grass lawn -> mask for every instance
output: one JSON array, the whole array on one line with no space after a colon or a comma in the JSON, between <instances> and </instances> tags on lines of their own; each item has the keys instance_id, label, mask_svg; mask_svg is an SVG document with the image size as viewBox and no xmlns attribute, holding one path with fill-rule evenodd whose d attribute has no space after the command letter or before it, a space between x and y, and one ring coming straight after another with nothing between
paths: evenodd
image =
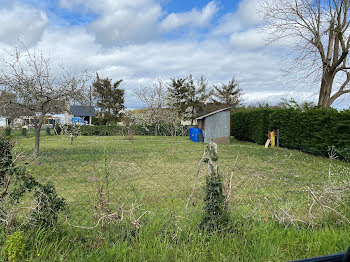
<instances>
[{"instance_id":1,"label":"grass lawn","mask_svg":"<svg viewBox=\"0 0 350 262\"><path fill-rule=\"evenodd\" d=\"M229 145L218 145L219 169L225 182L232 175L232 188L231 211L233 230L224 234L217 233L209 236L198 230L203 205L202 201L207 167L203 162L193 202L189 209L189 219L185 215L185 206L192 189L198 162L207 146L202 143L193 143L186 137L135 137L134 144L122 137L78 137L71 146L67 137L43 135L41 139L41 156L27 164L27 170L41 182L52 181L56 187L59 195L65 198L68 204L69 216L61 221L62 225L56 233L36 232L28 235L28 247L26 256L29 261L283 261L344 251L350 244L350 225L343 216L350 217L349 191L339 193L335 190L349 185L350 164L281 148L268 149L256 144L234 141ZM103 184L105 175L108 174L110 208L115 210L121 206L127 210L133 207L133 214L125 213L129 218L122 223L111 226L107 231L102 231L99 226L90 230L77 228L73 226L93 227L96 223L94 208L97 202L97 188ZM28 156L33 152L34 137L18 138L15 150ZM138 228L125 221L133 221L148 211L139 221L142 227ZM310 192L314 194L322 205L314 202ZM324 206L335 207L339 215ZM312 220L314 224L299 222Z\"/></svg>"}]
</instances>

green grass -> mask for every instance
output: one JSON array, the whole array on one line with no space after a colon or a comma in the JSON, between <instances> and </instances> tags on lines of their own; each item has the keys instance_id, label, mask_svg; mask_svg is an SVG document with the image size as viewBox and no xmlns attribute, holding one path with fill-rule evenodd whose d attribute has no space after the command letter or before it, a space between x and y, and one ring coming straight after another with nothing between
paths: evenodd
<instances>
[{"instance_id":1,"label":"green grass","mask_svg":"<svg viewBox=\"0 0 350 262\"><path fill-rule=\"evenodd\" d=\"M28 261L283 261L344 251L350 243L350 228L341 217L316 205L312 211L316 225L312 227L302 224L296 226L288 225L288 218L285 224L279 225L271 216L271 208L265 199L269 200L275 210L282 217L281 208L294 217L307 221L309 208L312 201L306 187L311 188L317 196L323 194L326 188L348 186L350 174L350 164L339 161L332 161L330 178L328 159L281 148L267 149L256 144L234 141L229 145L219 145L219 169L226 182L233 171L231 210L232 228L224 234L216 234L209 236L197 230L202 209L203 189L207 169L203 163L189 219L185 219L185 205L188 197L191 193L198 162L202 155L206 145L201 143L191 143L188 138L156 137L135 137L135 142L131 143L122 137L78 137L71 146L66 136L41 136L41 154L39 158L26 164L27 170L42 182L50 180L54 183L60 195L67 200L70 213L67 221L72 225L83 226L92 226L97 222L93 217L93 206L96 201L97 174L103 171L104 160L107 156L110 186L110 200L112 208L121 205L128 210L133 202L135 208L134 219L146 211L151 211L141 219L141 228L137 229L126 220L119 225L115 224L106 232L102 232L100 226L93 230L75 229L62 221L60 232L52 233L42 232L28 233L27 256ZM26 138L18 136L15 152L23 152L27 157L33 152L34 138L30 136ZM349 201L342 195L335 199L326 195L333 207L349 217ZM4 234L0 239L0 246L5 240Z\"/></svg>"},{"instance_id":2,"label":"green grass","mask_svg":"<svg viewBox=\"0 0 350 262\"><path fill-rule=\"evenodd\" d=\"M71 229L60 230L53 233L41 230L32 232L27 234L26 256L27 261L283 261L323 255L345 251L350 241L350 231L343 228L334 228L326 227L317 229L299 230L292 228L286 228L273 222L265 223L258 223L250 221L238 221L246 224L233 233L207 235L198 231L197 220L192 218L191 224L182 221L181 226L177 225L175 217L162 217L152 214L142 228L136 232L126 227L112 227L106 234L88 231L79 231Z\"/></svg>"}]
</instances>

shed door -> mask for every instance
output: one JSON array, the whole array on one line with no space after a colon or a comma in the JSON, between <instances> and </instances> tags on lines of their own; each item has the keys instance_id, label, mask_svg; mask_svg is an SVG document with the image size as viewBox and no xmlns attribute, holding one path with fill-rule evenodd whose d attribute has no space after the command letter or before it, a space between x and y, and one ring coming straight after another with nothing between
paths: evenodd
<instances>
[{"instance_id":1,"label":"shed door","mask_svg":"<svg viewBox=\"0 0 350 262\"><path fill-rule=\"evenodd\" d=\"M198 121L198 128L201 128L199 129L204 130L205 126L205 119L202 119Z\"/></svg>"}]
</instances>

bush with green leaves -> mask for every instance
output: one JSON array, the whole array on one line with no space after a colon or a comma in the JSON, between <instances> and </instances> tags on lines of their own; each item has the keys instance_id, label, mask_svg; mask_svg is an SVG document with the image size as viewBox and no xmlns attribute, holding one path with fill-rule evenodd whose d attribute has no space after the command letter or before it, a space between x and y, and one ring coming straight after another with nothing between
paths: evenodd
<instances>
[{"instance_id":1,"label":"bush with green leaves","mask_svg":"<svg viewBox=\"0 0 350 262\"><path fill-rule=\"evenodd\" d=\"M21 130L22 136L26 137L27 135L27 128L22 128Z\"/></svg>"},{"instance_id":2,"label":"bush with green leaves","mask_svg":"<svg viewBox=\"0 0 350 262\"><path fill-rule=\"evenodd\" d=\"M350 161L350 147L348 148L334 148L334 151L339 158L345 161Z\"/></svg>"},{"instance_id":3,"label":"bush with green leaves","mask_svg":"<svg viewBox=\"0 0 350 262\"><path fill-rule=\"evenodd\" d=\"M62 130L62 129L59 123L56 123L55 126L56 134L59 135L61 134Z\"/></svg>"},{"instance_id":4,"label":"bush with green leaves","mask_svg":"<svg viewBox=\"0 0 350 262\"><path fill-rule=\"evenodd\" d=\"M80 127L80 131L82 136L115 136L122 135L122 133L123 127L115 126L98 125L92 126L85 125Z\"/></svg>"},{"instance_id":5,"label":"bush with green leaves","mask_svg":"<svg viewBox=\"0 0 350 262\"><path fill-rule=\"evenodd\" d=\"M10 202L13 203L18 202L22 198L26 191L30 191L40 184L30 175L28 174L25 169L26 168L15 166L13 156L11 152L14 145L13 141L6 137L0 135L0 192L2 192L0 196L0 203L4 202L6 197L9 196ZM4 212L0 212L0 218L3 213Z\"/></svg>"},{"instance_id":6,"label":"bush with green leaves","mask_svg":"<svg viewBox=\"0 0 350 262\"><path fill-rule=\"evenodd\" d=\"M26 192L30 192L40 184L30 175L26 171L24 167L16 166L14 160L15 157L12 155L11 151L14 145L13 141L11 141L9 137L3 136L0 135L0 204L0 226L5 226L6 229L11 229L17 225L17 217L8 214L14 214L16 209L18 210L17 206L23 198Z\"/></svg>"},{"instance_id":7,"label":"bush with green leaves","mask_svg":"<svg viewBox=\"0 0 350 262\"><path fill-rule=\"evenodd\" d=\"M51 132L50 127L46 127L46 133L47 135L51 135Z\"/></svg>"},{"instance_id":8,"label":"bush with green leaves","mask_svg":"<svg viewBox=\"0 0 350 262\"><path fill-rule=\"evenodd\" d=\"M82 136L116 136L125 135L128 133L126 127L120 126L110 125L112 126L94 125L96 126L83 125L80 129ZM146 136L153 136L155 132L155 125L134 125L133 128L135 132L135 135ZM176 134L178 136L189 136L189 127L178 126ZM161 124L157 133L161 136L171 136L171 132Z\"/></svg>"},{"instance_id":9,"label":"bush with green leaves","mask_svg":"<svg viewBox=\"0 0 350 262\"><path fill-rule=\"evenodd\" d=\"M206 230L210 232L214 232L222 229L228 222L228 214L225 208L225 201L224 188L222 178L218 170L217 162L218 160L218 155L216 150L216 146L211 143L209 143L207 151L207 157L204 162L208 163L208 174L206 178L206 182L204 204L204 212L200 226L200 228Z\"/></svg>"},{"instance_id":10,"label":"bush with green leaves","mask_svg":"<svg viewBox=\"0 0 350 262\"><path fill-rule=\"evenodd\" d=\"M4 133L6 136L10 136L12 132L12 128L11 127L7 127L4 129Z\"/></svg>"},{"instance_id":11,"label":"bush with green leaves","mask_svg":"<svg viewBox=\"0 0 350 262\"><path fill-rule=\"evenodd\" d=\"M272 110L268 108L258 108L256 109L242 109L238 111L231 114L231 135L235 137L236 139L245 141L249 141L261 144L264 144L267 138L268 124L268 117Z\"/></svg>"},{"instance_id":12,"label":"bush with green leaves","mask_svg":"<svg viewBox=\"0 0 350 262\"><path fill-rule=\"evenodd\" d=\"M63 124L65 125L61 125L61 129L63 134L69 137L70 141L70 144L73 144L74 139L81 135L81 126L79 125L73 125Z\"/></svg>"},{"instance_id":13,"label":"bush with green leaves","mask_svg":"<svg viewBox=\"0 0 350 262\"><path fill-rule=\"evenodd\" d=\"M0 226L3 225L6 227L16 227L16 217L8 216L8 213L14 211L24 198L25 193L28 192L34 191L35 205L33 213L31 215L30 221L22 221L22 225L28 222L32 225L42 227L52 227L56 226L59 212L63 210L66 205L64 199L58 197L55 187L49 182L47 184L43 185L38 182L28 173L24 167L16 166L11 151L14 145L10 138L5 136L0 136Z\"/></svg>"},{"instance_id":14,"label":"bush with green leaves","mask_svg":"<svg viewBox=\"0 0 350 262\"><path fill-rule=\"evenodd\" d=\"M7 254L8 260L11 262L23 261L24 254L25 248L25 243L24 232L22 231L17 231L9 235L7 240L5 243L5 250Z\"/></svg>"},{"instance_id":15,"label":"bush with green leaves","mask_svg":"<svg viewBox=\"0 0 350 262\"><path fill-rule=\"evenodd\" d=\"M56 227L58 220L58 216L61 211L65 210L66 206L65 200L59 197L57 193L56 189L52 183L48 182L48 183L44 185L40 185L38 189L34 194L35 200L35 207L31 217L32 224L47 228L48 227Z\"/></svg>"},{"instance_id":16,"label":"bush with green leaves","mask_svg":"<svg viewBox=\"0 0 350 262\"><path fill-rule=\"evenodd\" d=\"M267 139L268 130L279 129L280 133L280 145L287 148L300 150L304 152L327 156L329 146L334 146L339 150L350 147L350 110L345 110L340 112L331 108L310 108L306 109L296 108L257 108L253 109L243 109L231 114L231 135L239 140L250 141L260 144L264 144Z\"/></svg>"}]
</instances>

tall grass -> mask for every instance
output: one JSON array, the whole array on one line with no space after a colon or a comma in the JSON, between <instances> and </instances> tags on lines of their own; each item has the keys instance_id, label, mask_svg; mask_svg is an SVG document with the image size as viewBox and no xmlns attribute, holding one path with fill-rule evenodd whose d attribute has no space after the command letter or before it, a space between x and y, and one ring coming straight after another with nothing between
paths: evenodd
<instances>
[{"instance_id":1,"label":"tall grass","mask_svg":"<svg viewBox=\"0 0 350 262\"><path fill-rule=\"evenodd\" d=\"M329 254L346 250L350 242L350 230L339 227L327 227L315 229L298 229L282 226L272 221L266 222L257 222L246 220L236 219L237 225L232 232L208 234L198 230L198 219L194 217L189 221L183 221L179 224L170 214L165 213L163 217L151 216L138 231L127 225L121 225L110 228L108 232L86 231L63 227L53 232L42 230L27 232L26 261L284 261ZM0 261L6 261L2 255ZM5 238L2 233L1 242Z\"/></svg>"},{"instance_id":2,"label":"tall grass","mask_svg":"<svg viewBox=\"0 0 350 262\"><path fill-rule=\"evenodd\" d=\"M99 168L104 160L103 155L107 150L111 163L112 187L115 195L111 194L111 200L114 204L121 199L117 197L123 195L127 201L136 201L142 209L137 211L136 218L146 210L150 212L141 219L141 227L137 228L128 220L112 223L107 230L103 230L98 226L92 230L75 228L62 221L55 231L26 229L26 261L285 261L335 253L345 251L350 244L350 227L347 223L338 224L332 219L313 227L302 224L297 226L280 224L272 218L269 207L255 196L260 195L269 196L271 200L280 200L283 207L293 203L292 212L301 217L306 218L308 209L308 195L303 189L303 185L311 185L316 189L321 189L324 184L329 182L339 185L350 177L350 164L335 160L332 164L332 177L328 177L329 160L321 157L311 156L297 151L280 148L266 150L261 146L240 142L219 146L219 167L225 178L230 175L235 158L239 155L233 182L234 188L230 224L224 232L206 233L199 229L203 207L203 188L204 176L207 170L203 168L194 204L190 207L189 218L185 217L185 206L187 198L191 192L197 163L206 145L199 143L191 143L186 138L156 137L135 137L135 143L131 143L119 137L78 137L73 145L69 145L69 139L63 136L43 136L41 143L41 159L26 165L28 171L44 181L51 180L55 183L59 195L67 199L71 211L69 221L76 225L95 223L91 214L91 204L85 204L94 197L90 180L95 168ZM34 137L19 137L15 150L30 155L34 144ZM6 234L3 229L0 233L0 247L4 246ZM5 251L1 248L0 261L6 261ZM344 211L348 211L350 207L344 207ZM321 208L319 214L323 214Z\"/></svg>"}]
</instances>

